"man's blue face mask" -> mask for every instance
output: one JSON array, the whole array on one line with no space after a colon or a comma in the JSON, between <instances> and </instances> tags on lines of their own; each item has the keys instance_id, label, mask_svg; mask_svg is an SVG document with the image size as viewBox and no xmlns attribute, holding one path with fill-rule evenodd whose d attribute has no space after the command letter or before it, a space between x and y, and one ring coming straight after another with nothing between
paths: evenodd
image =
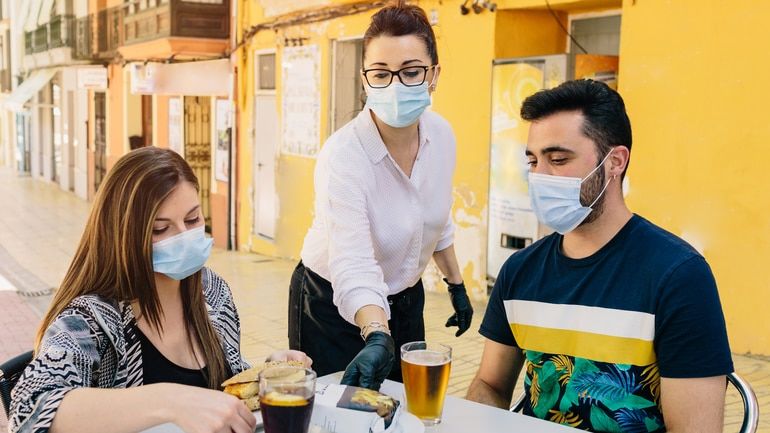
<instances>
[{"instance_id":1,"label":"man's blue face mask","mask_svg":"<svg viewBox=\"0 0 770 433\"><path fill-rule=\"evenodd\" d=\"M181 233L153 244L153 267L155 272L161 273L175 280L182 280L197 272L202 268L209 256L214 239L206 238L203 225Z\"/></svg>"},{"instance_id":2,"label":"man's blue face mask","mask_svg":"<svg viewBox=\"0 0 770 433\"><path fill-rule=\"evenodd\" d=\"M612 152L609 152L596 168L583 178L547 175L529 172L528 176L529 192L532 208L538 220L543 224L563 235L577 228L588 216L592 212L592 208L603 195L612 178L608 180L601 191L588 207L583 206L580 200L581 184L600 169Z\"/></svg>"}]
</instances>

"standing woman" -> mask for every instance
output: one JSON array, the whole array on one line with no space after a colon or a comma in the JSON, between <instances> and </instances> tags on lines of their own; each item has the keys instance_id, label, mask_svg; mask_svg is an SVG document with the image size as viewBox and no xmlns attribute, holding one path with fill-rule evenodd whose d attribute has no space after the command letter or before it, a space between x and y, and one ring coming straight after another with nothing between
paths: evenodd
<instances>
[{"instance_id":1,"label":"standing woman","mask_svg":"<svg viewBox=\"0 0 770 433\"><path fill-rule=\"evenodd\" d=\"M13 390L9 423L9 433L43 432L110 433L135 432L171 421L188 433L253 433L257 420L240 400L217 390L224 380L248 367L241 355L239 317L227 282L204 265L211 249L211 240L205 237L198 195L198 181L186 161L172 150L149 147L133 150L118 160L101 185L75 256L40 326L35 345L35 356ZM269 359L293 359L311 363L302 353L282 351L274 353Z\"/></svg>"},{"instance_id":2,"label":"standing woman","mask_svg":"<svg viewBox=\"0 0 770 433\"><path fill-rule=\"evenodd\" d=\"M343 383L377 389L386 377L401 381L400 363L396 358L398 346L409 341L424 340L424 293L421 276L432 256L445 278L455 312L445 326L458 326L457 337L469 328L473 312L462 280L453 245L453 226L450 216L452 201L452 179L455 166L455 138L449 124L438 114L425 110L436 87L440 71L435 36L424 11L418 7L399 1L396 5L385 7L375 14L364 36L362 77L368 101L361 113L329 138L319 154L315 174L315 219L305 238L300 262L294 271L290 285L289 322L290 348L305 351L314 361L314 369L321 375L345 369Z\"/></svg>"}]
</instances>

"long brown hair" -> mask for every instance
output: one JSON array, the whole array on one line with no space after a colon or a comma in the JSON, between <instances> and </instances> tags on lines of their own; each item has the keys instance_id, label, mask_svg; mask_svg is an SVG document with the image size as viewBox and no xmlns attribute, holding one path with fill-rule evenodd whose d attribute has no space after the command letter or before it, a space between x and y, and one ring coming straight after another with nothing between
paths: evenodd
<instances>
[{"instance_id":1,"label":"long brown hair","mask_svg":"<svg viewBox=\"0 0 770 433\"><path fill-rule=\"evenodd\" d=\"M428 53L434 66L439 62L435 35L425 11L418 6L407 4L405 0L398 0L380 10L372 16L370 24L364 35L362 58L365 58L366 48L372 39L382 35L395 37L409 35L415 35L424 41Z\"/></svg>"},{"instance_id":2,"label":"long brown hair","mask_svg":"<svg viewBox=\"0 0 770 433\"><path fill-rule=\"evenodd\" d=\"M120 158L104 179L95 198L85 229L74 257L62 282L56 293L37 333L35 346L37 352L47 329L56 318L77 296L96 295L112 301L129 302L136 301L150 326L162 333L162 309L155 284L152 256L152 228L159 206L181 182L189 182L199 189L198 181L187 162L173 150L146 147L132 151ZM181 289L185 326L190 339L191 351L193 339L197 342L208 370L209 388L216 389L226 378L225 358L220 340L209 319L203 294L201 271L181 281Z\"/></svg>"}]
</instances>

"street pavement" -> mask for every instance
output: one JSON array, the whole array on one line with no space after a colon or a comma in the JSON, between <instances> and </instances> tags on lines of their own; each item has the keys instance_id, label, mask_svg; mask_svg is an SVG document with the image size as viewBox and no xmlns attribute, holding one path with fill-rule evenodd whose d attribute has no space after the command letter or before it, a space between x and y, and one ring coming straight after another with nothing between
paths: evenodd
<instances>
[{"instance_id":1,"label":"street pavement","mask_svg":"<svg viewBox=\"0 0 770 433\"><path fill-rule=\"evenodd\" d=\"M86 223L90 204L54 184L19 176L3 166L0 170L0 196L6 200L0 215L0 362L31 348L38 323L51 299L50 291L57 286L66 271ZM214 250L207 265L229 281L241 319L242 349L246 358L258 362L271 352L288 347L287 324L288 285L295 261L243 252ZM478 366L484 342L477 330L486 305L479 302L474 303L475 314L472 329L457 339L452 329L444 328L444 323L453 311L447 294L439 291L426 293L426 339L450 345L454 349L449 394L463 397ZM735 370L751 383L759 399L761 414L770 412L770 358L734 354ZM738 432L742 419L742 402L732 388L728 391L724 432ZM770 433L770 421L760 417L759 432ZM0 432L6 428L6 419L0 413ZM522 389L519 383L516 394Z\"/></svg>"}]
</instances>

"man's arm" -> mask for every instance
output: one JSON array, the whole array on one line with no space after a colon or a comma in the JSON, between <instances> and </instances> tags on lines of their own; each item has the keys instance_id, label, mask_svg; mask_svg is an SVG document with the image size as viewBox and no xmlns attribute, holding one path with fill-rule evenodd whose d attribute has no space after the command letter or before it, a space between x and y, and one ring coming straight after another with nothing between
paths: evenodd
<instances>
[{"instance_id":1,"label":"man's arm","mask_svg":"<svg viewBox=\"0 0 770 433\"><path fill-rule=\"evenodd\" d=\"M672 433L721 433L723 429L723 423L726 383L726 376L714 376L714 377L683 379L661 378L661 404L667 432Z\"/></svg>"},{"instance_id":2,"label":"man's arm","mask_svg":"<svg viewBox=\"0 0 770 433\"><path fill-rule=\"evenodd\" d=\"M509 410L514 387L525 360L523 352L518 348L501 344L486 338L481 363L479 369L469 387L466 399Z\"/></svg>"}]
</instances>

